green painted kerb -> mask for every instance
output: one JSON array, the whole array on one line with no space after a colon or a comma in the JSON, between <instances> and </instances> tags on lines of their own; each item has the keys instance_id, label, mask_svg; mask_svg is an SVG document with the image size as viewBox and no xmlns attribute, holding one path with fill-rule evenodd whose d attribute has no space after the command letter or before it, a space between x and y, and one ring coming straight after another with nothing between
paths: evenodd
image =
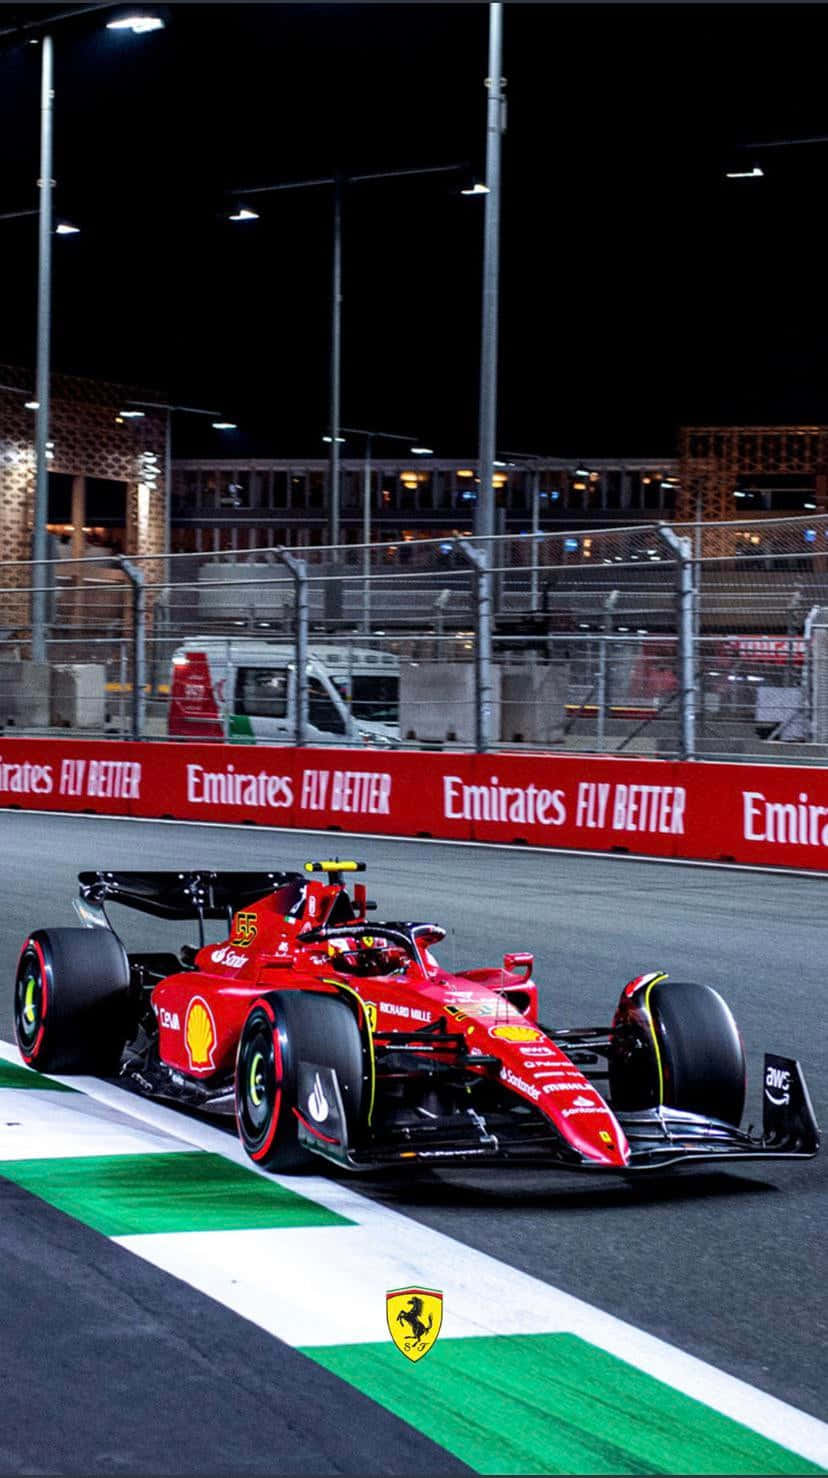
<instances>
[{"instance_id":1,"label":"green painted kerb","mask_svg":"<svg viewBox=\"0 0 828 1478\"><path fill-rule=\"evenodd\" d=\"M33 1088L43 1090L72 1093L77 1090L23 1066L0 1060L0 1088Z\"/></svg>"},{"instance_id":2,"label":"green painted kerb","mask_svg":"<svg viewBox=\"0 0 828 1478\"><path fill-rule=\"evenodd\" d=\"M212 1153L182 1152L0 1162L0 1174L68 1214L110 1237L153 1233L350 1225L344 1218L267 1179Z\"/></svg>"},{"instance_id":3,"label":"green painted kerb","mask_svg":"<svg viewBox=\"0 0 828 1478\"><path fill-rule=\"evenodd\" d=\"M407 1361L391 1343L305 1348L304 1353L484 1474L705 1474L811 1474L826 1471L569 1333L441 1339L417 1364Z\"/></svg>"}]
</instances>

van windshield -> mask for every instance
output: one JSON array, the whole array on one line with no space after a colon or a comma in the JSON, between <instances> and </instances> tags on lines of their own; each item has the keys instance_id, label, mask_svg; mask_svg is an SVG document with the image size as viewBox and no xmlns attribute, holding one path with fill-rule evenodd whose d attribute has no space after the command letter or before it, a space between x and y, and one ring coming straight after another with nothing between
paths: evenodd
<instances>
[{"instance_id":1,"label":"van windshield","mask_svg":"<svg viewBox=\"0 0 828 1478\"><path fill-rule=\"evenodd\" d=\"M352 715L355 719L394 724L399 720L399 679L397 675L373 673L362 674L353 674L351 680L352 697L350 706ZM336 679L335 686L347 701L348 683L346 679Z\"/></svg>"},{"instance_id":2,"label":"van windshield","mask_svg":"<svg viewBox=\"0 0 828 1478\"><path fill-rule=\"evenodd\" d=\"M322 732L343 735L347 732L346 719L337 707L334 699L320 680L312 675L308 677L308 717L310 724Z\"/></svg>"}]
</instances>

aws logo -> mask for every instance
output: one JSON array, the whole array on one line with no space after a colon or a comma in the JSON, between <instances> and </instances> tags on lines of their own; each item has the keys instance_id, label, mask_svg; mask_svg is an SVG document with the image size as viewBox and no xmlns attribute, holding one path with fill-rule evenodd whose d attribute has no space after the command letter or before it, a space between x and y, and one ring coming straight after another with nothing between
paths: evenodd
<instances>
[{"instance_id":1,"label":"aws logo","mask_svg":"<svg viewBox=\"0 0 828 1478\"><path fill-rule=\"evenodd\" d=\"M790 1104L791 1075L789 1070L768 1064L766 1071L765 1082L765 1095L772 1104L778 1107Z\"/></svg>"},{"instance_id":2,"label":"aws logo","mask_svg":"<svg viewBox=\"0 0 828 1478\"><path fill-rule=\"evenodd\" d=\"M215 1068L214 1055L217 1038L215 1023L211 1009L203 997L197 996L192 998L188 1006L185 1020L184 1033L190 1068L195 1069Z\"/></svg>"}]
</instances>

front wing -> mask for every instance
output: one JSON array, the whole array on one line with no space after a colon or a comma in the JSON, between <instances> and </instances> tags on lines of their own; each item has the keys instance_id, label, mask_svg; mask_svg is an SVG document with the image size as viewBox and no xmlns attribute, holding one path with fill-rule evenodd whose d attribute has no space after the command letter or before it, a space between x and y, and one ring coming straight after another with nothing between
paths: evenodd
<instances>
[{"instance_id":1,"label":"front wing","mask_svg":"<svg viewBox=\"0 0 828 1478\"><path fill-rule=\"evenodd\" d=\"M740 1129L716 1119L663 1106L635 1112L615 1112L631 1147L628 1164L616 1168L587 1159L565 1144L550 1123L537 1114L518 1125L503 1117L471 1115L458 1124L447 1119L404 1137L384 1138L380 1130L357 1145L348 1143L343 1113L338 1126L339 1137L320 1139L300 1115L299 1140L308 1149L353 1170L427 1163L528 1163L561 1169L632 1175L690 1165L748 1160L811 1159L820 1148L819 1130L799 1062L766 1053L763 1086L763 1123L761 1133ZM338 1098L336 1081L331 1084L331 1094Z\"/></svg>"}]
</instances>

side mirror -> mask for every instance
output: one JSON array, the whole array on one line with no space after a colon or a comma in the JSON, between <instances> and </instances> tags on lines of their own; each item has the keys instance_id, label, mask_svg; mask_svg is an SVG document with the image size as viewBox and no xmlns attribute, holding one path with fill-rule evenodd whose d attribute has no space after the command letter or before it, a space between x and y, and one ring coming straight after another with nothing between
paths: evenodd
<instances>
[{"instance_id":1,"label":"side mirror","mask_svg":"<svg viewBox=\"0 0 828 1478\"><path fill-rule=\"evenodd\" d=\"M503 967L505 971L513 973L522 967L524 971L523 979L528 980L531 975L534 963L534 955L529 952L522 951L506 953L503 958Z\"/></svg>"}]
</instances>

